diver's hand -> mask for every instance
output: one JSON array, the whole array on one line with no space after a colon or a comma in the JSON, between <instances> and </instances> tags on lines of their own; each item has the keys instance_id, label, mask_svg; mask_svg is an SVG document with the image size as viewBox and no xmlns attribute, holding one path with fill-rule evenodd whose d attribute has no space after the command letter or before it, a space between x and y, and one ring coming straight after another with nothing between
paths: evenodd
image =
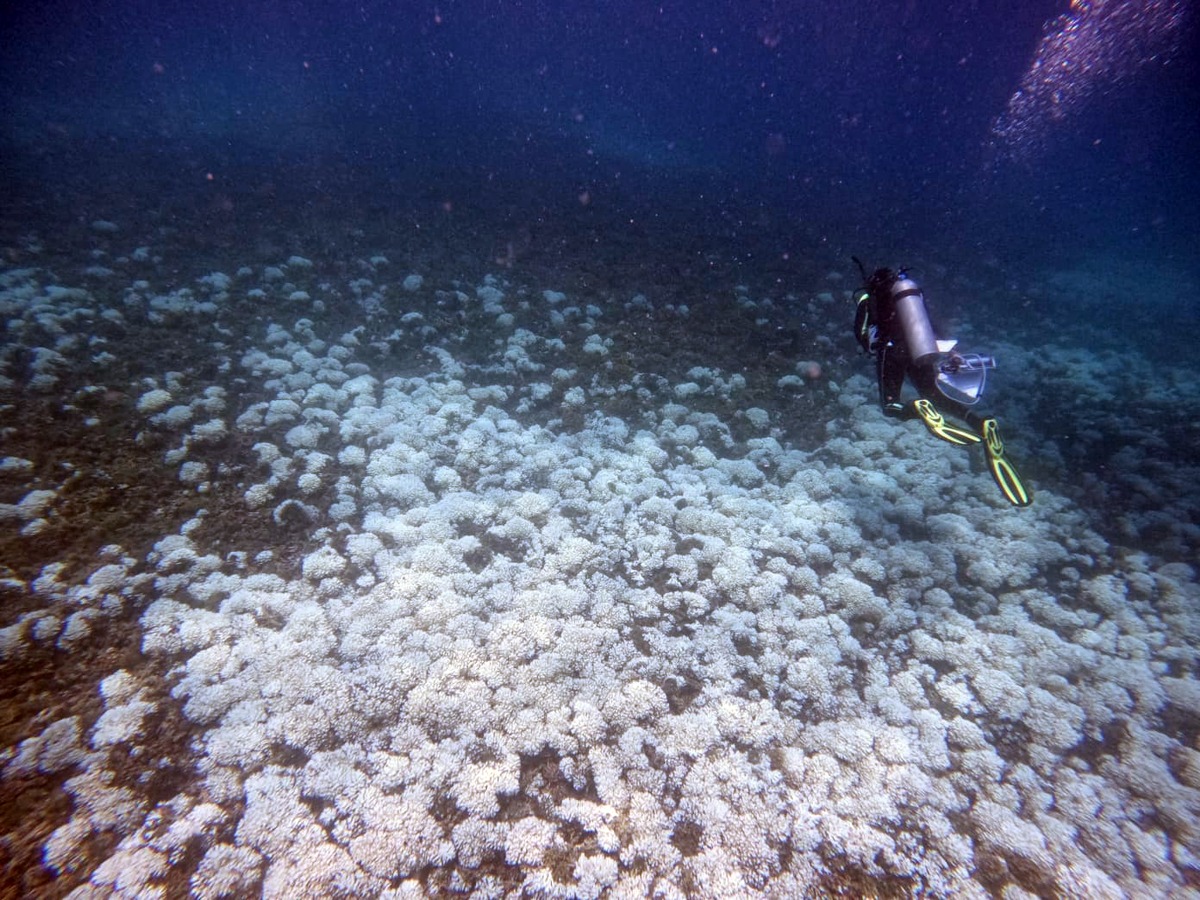
<instances>
[{"instance_id":1,"label":"diver's hand","mask_svg":"<svg viewBox=\"0 0 1200 900\"><path fill-rule=\"evenodd\" d=\"M941 370L945 372L952 373L957 371L965 365L965 359L958 351L951 351L942 362L941 366Z\"/></svg>"}]
</instances>

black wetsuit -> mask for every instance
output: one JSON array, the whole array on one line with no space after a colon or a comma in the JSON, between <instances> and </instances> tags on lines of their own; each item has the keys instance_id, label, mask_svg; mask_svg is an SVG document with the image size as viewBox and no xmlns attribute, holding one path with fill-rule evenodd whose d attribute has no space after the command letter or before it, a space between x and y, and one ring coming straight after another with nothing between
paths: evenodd
<instances>
[{"instance_id":1,"label":"black wetsuit","mask_svg":"<svg viewBox=\"0 0 1200 900\"><path fill-rule=\"evenodd\" d=\"M984 419L967 405L949 399L937 387L936 383L942 358L940 354L931 354L916 362L911 358L892 292L897 273L884 267L875 271L866 282L867 298L858 303L854 327L855 335L863 349L875 355L881 407L886 415L908 419L915 414L910 405L901 404L900 399L905 378L909 378L921 396L927 399L942 411L958 417L978 431Z\"/></svg>"}]
</instances>

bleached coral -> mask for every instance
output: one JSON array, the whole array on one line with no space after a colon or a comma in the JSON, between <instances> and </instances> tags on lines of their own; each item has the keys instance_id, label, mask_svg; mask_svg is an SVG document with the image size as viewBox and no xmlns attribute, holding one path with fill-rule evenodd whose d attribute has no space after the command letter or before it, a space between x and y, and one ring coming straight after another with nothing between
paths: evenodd
<instances>
[{"instance_id":1,"label":"bleached coral","mask_svg":"<svg viewBox=\"0 0 1200 900\"><path fill-rule=\"evenodd\" d=\"M69 769L85 761L86 753L81 743L81 731L78 717L74 716L58 720L47 726L41 734L24 740L18 745L16 753L5 765L4 774L10 776L35 771L45 774L51 774Z\"/></svg>"},{"instance_id":2,"label":"bleached coral","mask_svg":"<svg viewBox=\"0 0 1200 900\"><path fill-rule=\"evenodd\" d=\"M171 404L174 398L171 392L157 388L148 391L140 396L137 403L138 412L149 413L157 413Z\"/></svg>"},{"instance_id":3,"label":"bleached coral","mask_svg":"<svg viewBox=\"0 0 1200 900\"><path fill-rule=\"evenodd\" d=\"M141 602L142 651L170 665L170 689L193 727L197 769L211 804L179 805L171 817L98 769L69 786L77 811L46 845L47 863L66 871L93 832L123 836L91 881L95 890L153 893L177 859L200 859L189 885L196 895L408 895L438 888L560 896L817 895L823 866L834 859L854 878L918 878L933 895L1003 892L1183 894L1196 848L1198 755L1162 722L1189 719L1197 705L1195 571L1105 558L1106 544L1051 490L1029 511L1003 510L963 453L879 418L866 377L836 385L834 436L813 451L788 448L773 407L738 404L748 378L707 367L615 385L601 374L625 352L606 302L487 280L473 291L413 289L387 337L385 284L355 279L350 290L373 323L323 335L318 304L335 294L304 260L262 274L273 296L303 299L313 318L269 326L240 358L240 390L184 403L185 373L143 382L144 415L200 422L170 459L190 476L229 480L275 531L269 547L207 547L222 508L158 543L135 590L141 561L111 555L84 585L64 585L60 569L29 577L38 598L80 607L33 612L3 633L5 654L91 628L80 612ZM90 732L68 718L21 744L6 761L13 772L67 772L100 756L138 750L156 707L131 672L103 682L104 711ZM447 339L446 311L488 312L486 341ZM244 460L210 457L229 423L256 444ZM2 509L13 522L55 515L56 492ZM210 315L180 293L157 304L160 316ZM642 408L624 420L598 407L636 397ZM745 288L734 301L758 316L772 307ZM519 869L507 883L473 871L500 863ZM538 333L550 306L564 335ZM230 285L214 275L201 286L214 295ZM404 361L386 375L376 353ZM629 310L663 309L636 297Z\"/></svg>"}]
</instances>

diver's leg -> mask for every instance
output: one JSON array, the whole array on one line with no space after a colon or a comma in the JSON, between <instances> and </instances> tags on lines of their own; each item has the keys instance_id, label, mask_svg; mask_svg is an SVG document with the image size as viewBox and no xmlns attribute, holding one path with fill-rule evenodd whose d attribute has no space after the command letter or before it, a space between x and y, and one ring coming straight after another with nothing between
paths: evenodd
<instances>
[{"instance_id":1,"label":"diver's leg","mask_svg":"<svg viewBox=\"0 0 1200 900\"><path fill-rule=\"evenodd\" d=\"M983 442L989 471L1006 499L1015 506L1024 507L1032 503L1032 494L1005 453L1003 442L1000 437L997 420L993 417L984 417L968 406L946 397L936 388L937 371L935 363L916 372L913 379L923 397L915 403L918 413L930 431L939 437L952 443L965 444ZM942 413L948 413L962 420L970 427L969 431L946 423Z\"/></svg>"},{"instance_id":2,"label":"diver's leg","mask_svg":"<svg viewBox=\"0 0 1200 900\"><path fill-rule=\"evenodd\" d=\"M882 410L886 416L897 418L911 418L910 411L900 402L905 375L909 364L906 352L890 343L879 350L877 357L877 376Z\"/></svg>"},{"instance_id":3,"label":"diver's leg","mask_svg":"<svg viewBox=\"0 0 1200 900\"><path fill-rule=\"evenodd\" d=\"M910 375L921 397L912 404L913 410L935 437L956 445L968 445L980 442L982 433L977 427L972 430L964 429L946 421L944 413L950 413L966 420L971 411L963 405L942 396L936 387L937 361L926 361L911 367Z\"/></svg>"}]
</instances>

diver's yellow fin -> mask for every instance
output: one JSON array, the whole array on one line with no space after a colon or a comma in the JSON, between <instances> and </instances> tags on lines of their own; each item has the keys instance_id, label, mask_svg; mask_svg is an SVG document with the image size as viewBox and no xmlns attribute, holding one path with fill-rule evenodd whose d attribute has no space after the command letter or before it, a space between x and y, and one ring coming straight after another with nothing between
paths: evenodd
<instances>
[{"instance_id":1,"label":"diver's yellow fin","mask_svg":"<svg viewBox=\"0 0 1200 900\"><path fill-rule=\"evenodd\" d=\"M917 414L932 434L940 439L956 445L964 446L980 442L981 437L974 432L947 423L944 417L928 399L922 398L913 401L913 408Z\"/></svg>"},{"instance_id":2,"label":"diver's yellow fin","mask_svg":"<svg viewBox=\"0 0 1200 900\"><path fill-rule=\"evenodd\" d=\"M1017 507L1026 507L1032 503L1032 494L1025 486L1015 468L1005 455L1003 443L999 435L997 420L990 418L983 421L982 429L988 467L995 481L1008 501Z\"/></svg>"}]
</instances>

